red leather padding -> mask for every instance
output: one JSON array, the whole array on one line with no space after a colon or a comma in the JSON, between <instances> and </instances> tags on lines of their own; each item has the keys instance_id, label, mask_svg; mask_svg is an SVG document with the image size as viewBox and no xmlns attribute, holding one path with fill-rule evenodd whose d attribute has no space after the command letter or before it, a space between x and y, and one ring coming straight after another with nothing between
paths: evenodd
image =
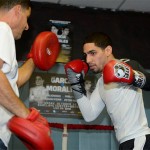
<instances>
[{"instance_id":1,"label":"red leather padding","mask_svg":"<svg viewBox=\"0 0 150 150\"><path fill-rule=\"evenodd\" d=\"M35 39L31 48L31 55L33 55L29 57L32 57L35 64L39 69L44 70L49 70L55 63L60 51L60 45L57 37L55 33L48 31L44 31L40 33L39 33Z\"/></svg>"},{"instance_id":2,"label":"red leather padding","mask_svg":"<svg viewBox=\"0 0 150 150\"><path fill-rule=\"evenodd\" d=\"M25 145L29 150L54 150L54 145L52 140L49 135L48 136L47 129L45 132L44 128L40 128L35 124L32 122L28 120L19 117L13 116L9 121L7 125L11 132L15 134Z\"/></svg>"}]
</instances>

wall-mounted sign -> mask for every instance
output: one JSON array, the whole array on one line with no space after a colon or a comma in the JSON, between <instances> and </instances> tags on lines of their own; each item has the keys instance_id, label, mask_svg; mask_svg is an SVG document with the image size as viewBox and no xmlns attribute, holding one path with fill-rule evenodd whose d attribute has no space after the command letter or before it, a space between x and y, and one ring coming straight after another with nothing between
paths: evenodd
<instances>
[{"instance_id":1,"label":"wall-mounted sign","mask_svg":"<svg viewBox=\"0 0 150 150\"><path fill-rule=\"evenodd\" d=\"M70 84L67 79L66 76L67 75L62 74L34 72L29 82L29 106L37 108L43 116L48 117L53 117L51 116L58 117L65 117L78 118L82 118L82 116L77 103L75 99L74 98ZM87 91L87 96L90 96L91 89L92 87L92 83L94 83L91 78L88 78L85 82L85 88Z\"/></svg>"},{"instance_id":2,"label":"wall-mounted sign","mask_svg":"<svg viewBox=\"0 0 150 150\"><path fill-rule=\"evenodd\" d=\"M72 48L72 26L70 21L53 20L52 20L49 20L49 27L50 31L51 31L57 35L61 48L60 54L59 55L57 59L57 62L66 62L70 61L70 55Z\"/></svg>"}]
</instances>

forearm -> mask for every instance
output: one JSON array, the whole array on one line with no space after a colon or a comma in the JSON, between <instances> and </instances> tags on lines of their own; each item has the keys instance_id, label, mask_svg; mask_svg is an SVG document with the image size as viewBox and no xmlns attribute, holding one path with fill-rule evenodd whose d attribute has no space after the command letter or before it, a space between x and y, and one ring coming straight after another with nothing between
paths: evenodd
<instances>
[{"instance_id":1,"label":"forearm","mask_svg":"<svg viewBox=\"0 0 150 150\"><path fill-rule=\"evenodd\" d=\"M126 62L136 71L140 71L139 72L143 73L146 79L145 81L146 81L143 87L141 88L144 90L150 90L150 73L145 70L138 62L133 60L130 60Z\"/></svg>"},{"instance_id":2,"label":"forearm","mask_svg":"<svg viewBox=\"0 0 150 150\"><path fill-rule=\"evenodd\" d=\"M35 68L35 65L31 57L30 59L29 59L19 68L18 73L18 79L17 83L18 87L20 87L27 82L30 78Z\"/></svg>"},{"instance_id":3,"label":"forearm","mask_svg":"<svg viewBox=\"0 0 150 150\"><path fill-rule=\"evenodd\" d=\"M93 93L92 92L91 96L89 100L86 96L84 96L81 98L77 100L78 105L83 117L85 121L89 122L95 120L99 115L102 111L104 109L105 105L99 96L98 89L95 89Z\"/></svg>"},{"instance_id":4,"label":"forearm","mask_svg":"<svg viewBox=\"0 0 150 150\"><path fill-rule=\"evenodd\" d=\"M29 113L29 110L28 109L24 104L18 97L14 92L10 85L10 84L4 73L1 70L0 72L0 84L1 82L0 87L0 105L1 105L5 108L10 112L15 115L19 116L20 117L26 118Z\"/></svg>"}]
</instances>

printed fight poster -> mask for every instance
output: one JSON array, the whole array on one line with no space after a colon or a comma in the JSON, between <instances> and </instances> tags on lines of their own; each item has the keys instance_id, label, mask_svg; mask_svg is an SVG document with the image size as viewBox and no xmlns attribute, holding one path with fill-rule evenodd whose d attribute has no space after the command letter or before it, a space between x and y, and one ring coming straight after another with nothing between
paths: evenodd
<instances>
[{"instance_id":1,"label":"printed fight poster","mask_svg":"<svg viewBox=\"0 0 150 150\"><path fill-rule=\"evenodd\" d=\"M56 61L57 62L61 62L65 63L70 61L70 56L72 48L72 26L70 21L53 20L49 20L49 27L50 31L51 31L57 35L60 45L61 48L60 53Z\"/></svg>"},{"instance_id":2,"label":"printed fight poster","mask_svg":"<svg viewBox=\"0 0 150 150\"><path fill-rule=\"evenodd\" d=\"M43 116L48 117L53 117L51 116L58 117L63 117L78 118L82 118L82 116L77 103L75 99L74 98L70 84L67 79L66 76L67 75L62 74L48 73L44 73L38 72L40 73L35 72L31 77L30 81L29 82L29 106L37 108ZM92 85L95 82L91 81L94 79L92 78L87 78L87 80L85 80L85 88L87 92L87 97L90 98L90 95L94 88Z\"/></svg>"}]
</instances>

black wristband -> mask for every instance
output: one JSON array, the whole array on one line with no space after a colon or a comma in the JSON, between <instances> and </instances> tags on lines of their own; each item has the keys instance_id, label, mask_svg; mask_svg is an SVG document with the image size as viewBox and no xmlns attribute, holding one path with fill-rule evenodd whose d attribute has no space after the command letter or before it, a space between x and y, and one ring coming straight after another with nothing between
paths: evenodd
<instances>
[{"instance_id":1,"label":"black wristband","mask_svg":"<svg viewBox=\"0 0 150 150\"><path fill-rule=\"evenodd\" d=\"M138 71L134 71L134 80L133 85L140 88L143 88L146 82L146 78L144 74L143 73Z\"/></svg>"}]
</instances>

